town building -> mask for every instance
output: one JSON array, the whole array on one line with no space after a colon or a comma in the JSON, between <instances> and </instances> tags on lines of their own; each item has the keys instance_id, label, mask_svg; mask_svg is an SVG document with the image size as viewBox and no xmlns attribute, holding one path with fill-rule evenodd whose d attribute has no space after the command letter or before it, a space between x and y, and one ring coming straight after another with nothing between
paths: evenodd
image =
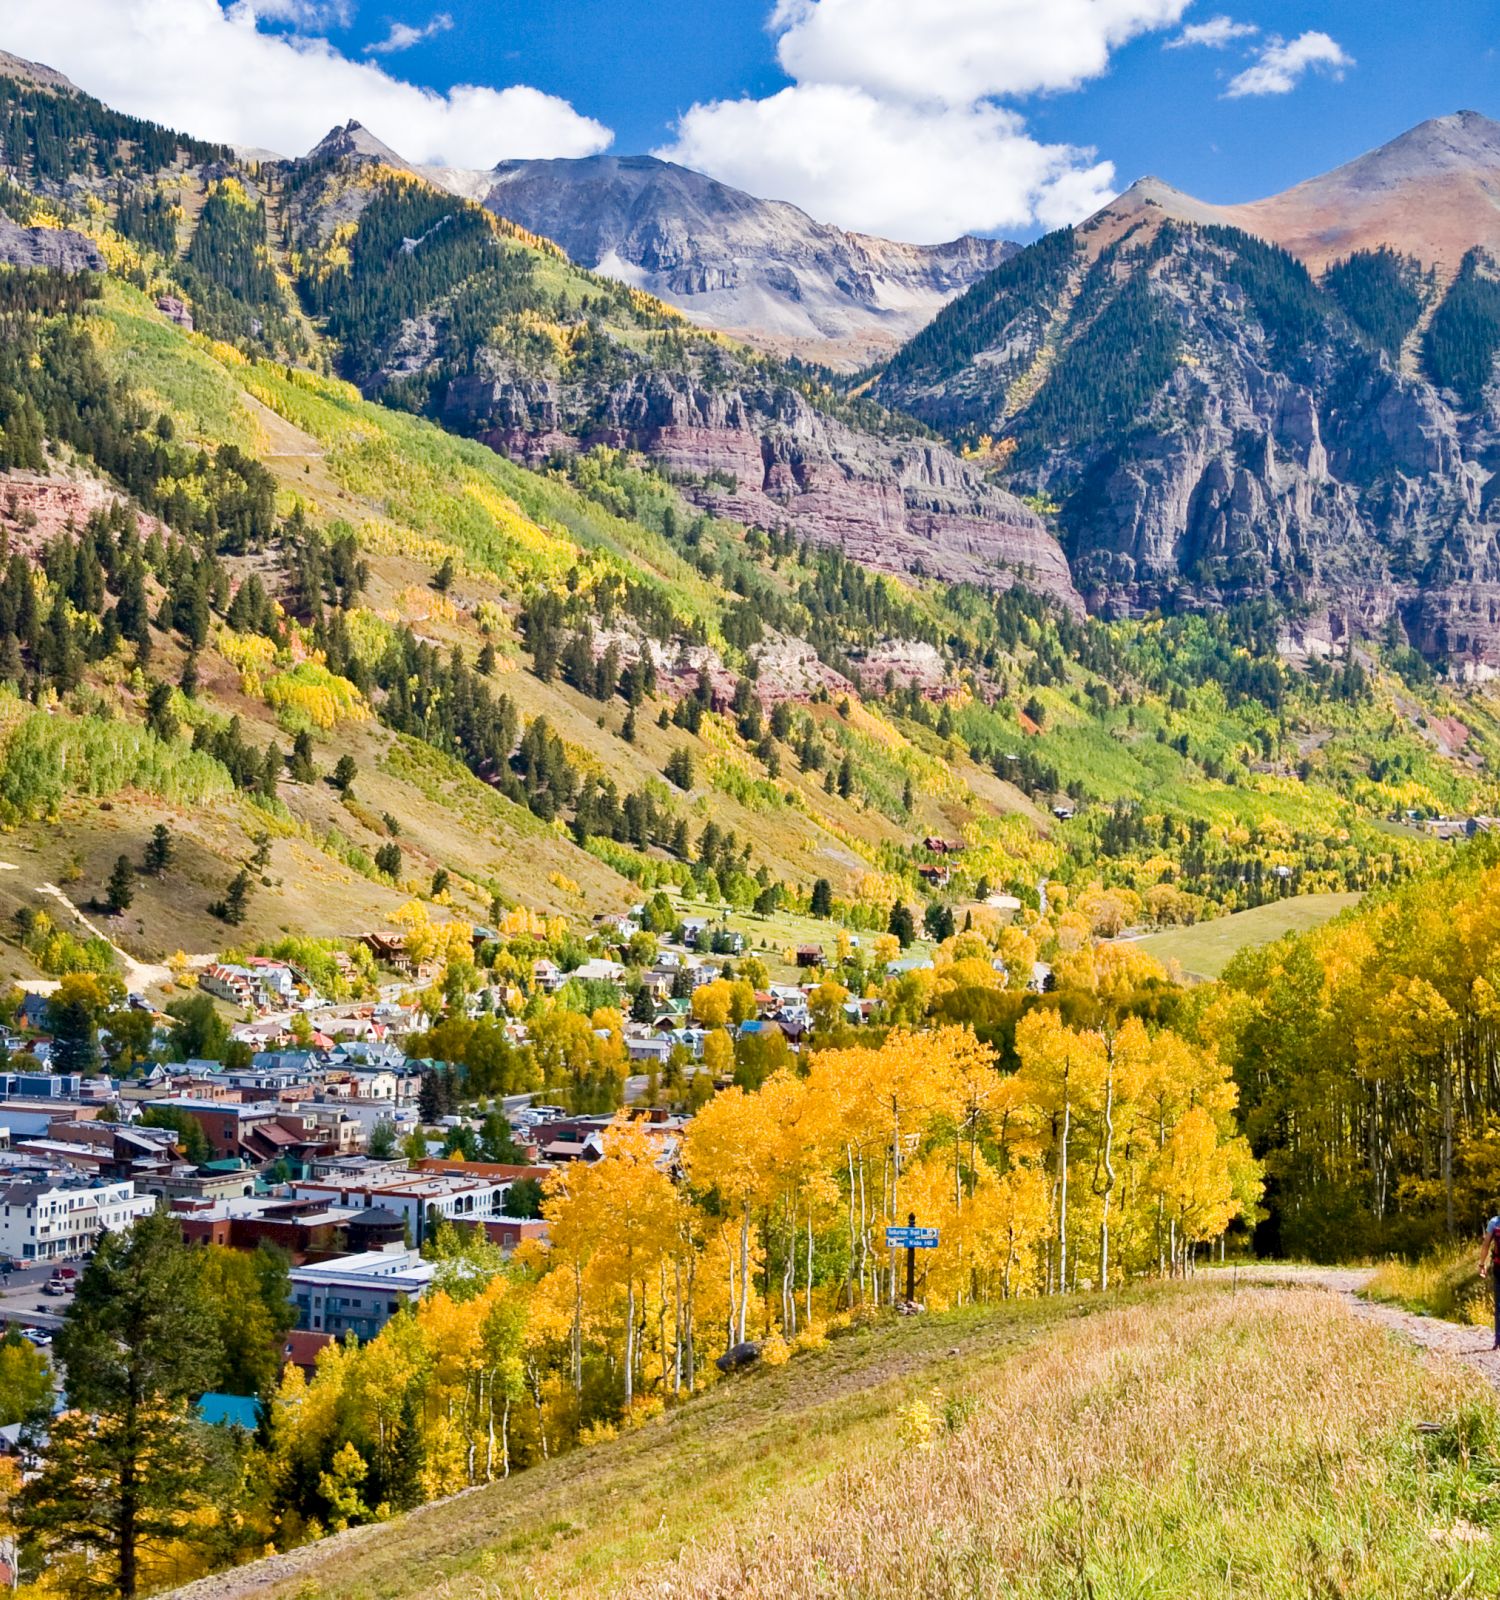
<instances>
[{"instance_id":1,"label":"town building","mask_svg":"<svg viewBox=\"0 0 1500 1600\"><path fill-rule=\"evenodd\" d=\"M152 1196L137 1194L132 1181L104 1182L81 1177L55 1176L35 1179L21 1178L0 1188L0 1255L23 1262L72 1260L93 1249L103 1231L118 1232L156 1208Z\"/></svg>"}]
</instances>

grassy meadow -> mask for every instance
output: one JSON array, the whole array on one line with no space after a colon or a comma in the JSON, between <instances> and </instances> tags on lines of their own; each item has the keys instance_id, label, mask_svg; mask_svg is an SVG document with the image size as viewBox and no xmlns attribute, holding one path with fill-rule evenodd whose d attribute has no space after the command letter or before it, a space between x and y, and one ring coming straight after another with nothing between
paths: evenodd
<instances>
[{"instance_id":1,"label":"grassy meadow","mask_svg":"<svg viewBox=\"0 0 1500 1600\"><path fill-rule=\"evenodd\" d=\"M1189 926L1164 930L1139 939L1138 946L1164 963L1177 963L1185 973L1211 979L1220 977L1232 958L1241 950L1270 943L1288 934L1312 931L1359 902L1360 895L1350 893L1322 893L1297 896Z\"/></svg>"},{"instance_id":2,"label":"grassy meadow","mask_svg":"<svg viewBox=\"0 0 1500 1600\"><path fill-rule=\"evenodd\" d=\"M886 1596L1371 1596L1493 1593L1500 1580L1497 1401L1478 1377L1437 1367L1319 1290L1233 1288L1220 1278L1091 1300L1032 1301L865 1327L780 1366L721 1384L669 1416L505 1482L184 1591L202 1599L391 1600L418 1595L464 1600L619 1595L641 1600L773 1596L796 1600Z\"/></svg>"}]
</instances>

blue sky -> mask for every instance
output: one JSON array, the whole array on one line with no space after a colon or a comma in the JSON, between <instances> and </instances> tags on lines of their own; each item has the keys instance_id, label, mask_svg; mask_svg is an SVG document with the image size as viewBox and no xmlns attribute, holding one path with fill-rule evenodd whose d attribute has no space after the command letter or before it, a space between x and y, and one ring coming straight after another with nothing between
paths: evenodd
<instances>
[{"instance_id":1,"label":"blue sky","mask_svg":"<svg viewBox=\"0 0 1500 1600\"><path fill-rule=\"evenodd\" d=\"M1187 23L1226 14L1290 38L1312 28L1328 32L1356 61L1340 81L1311 76L1286 95L1223 100L1223 78L1243 64L1243 51L1161 48L1171 31L1139 37L1116 52L1109 73L1075 90L1016 99L1033 131L1051 140L1094 146L1115 164L1123 183L1151 172L1208 200L1228 202L1260 197L1350 158L1427 118L1466 108L1500 118L1500 0L1339 0L1275 4L1197 4L1184 13ZM455 28L400 57L403 73L442 87L472 76L499 85L520 78L563 97L614 130L619 151L649 150L663 144L675 119L695 101L768 94L786 85L766 24L770 0L549 0L540 5L507 0L446 0ZM349 34L360 46L381 35L392 16L423 17L425 9L379 8L366 0Z\"/></svg>"},{"instance_id":2,"label":"blue sky","mask_svg":"<svg viewBox=\"0 0 1500 1600\"><path fill-rule=\"evenodd\" d=\"M969 230L1023 237L1082 215L1141 173L1152 172L1210 201L1264 195L1349 158L1427 117L1469 108L1500 118L1500 0L1325 0L743 0L7 0L0 12L0 47L52 63L110 103L212 136L298 154L333 122L356 116L409 158L484 167L504 157L658 150L757 193L794 200L825 220L904 238L933 239Z\"/></svg>"}]
</instances>

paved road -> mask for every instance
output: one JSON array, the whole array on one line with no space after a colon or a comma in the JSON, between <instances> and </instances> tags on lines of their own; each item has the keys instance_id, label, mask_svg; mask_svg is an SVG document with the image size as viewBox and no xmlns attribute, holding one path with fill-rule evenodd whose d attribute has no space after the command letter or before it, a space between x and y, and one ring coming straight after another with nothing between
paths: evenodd
<instances>
[{"instance_id":1,"label":"paved road","mask_svg":"<svg viewBox=\"0 0 1500 1600\"><path fill-rule=\"evenodd\" d=\"M72 1295L47 1296L41 1291L51 1272L50 1265L19 1269L6 1276L0 1277L0 1322L54 1331L61 1326L64 1314L71 1303Z\"/></svg>"}]
</instances>

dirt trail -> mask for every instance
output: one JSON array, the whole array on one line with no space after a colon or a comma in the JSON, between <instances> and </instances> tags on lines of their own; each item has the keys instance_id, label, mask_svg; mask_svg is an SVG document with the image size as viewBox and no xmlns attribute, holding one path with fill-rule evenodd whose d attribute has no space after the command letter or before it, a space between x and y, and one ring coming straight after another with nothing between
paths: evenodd
<instances>
[{"instance_id":1,"label":"dirt trail","mask_svg":"<svg viewBox=\"0 0 1500 1600\"><path fill-rule=\"evenodd\" d=\"M1359 1292L1372 1276L1368 1269L1325 1269L1267 1265L1240 1271L1240 1282L1322 1287L1340 1296L1355 1316L1406 1336L1422 1348L1470 1367L1500 1389L1500 1351L1494 1350L1492 1332L1488 1327L1467 1326L1417 1314L1363 1298Z\"/></svg>"},{"instance_id":2,"label":"dirt trail","mask_svg":"<svg viewBox=\"0 0 1500 1600\"><path fill-rule=\"evenodd\" d=\"M142 963L120 947L105 932L86 917L82 913L59 887L51 883L43 883L37 886L39 892L55 899L74 916L82 927L92 936L102 939L114 949L120 961L127 989L132 992L144 993L149 987L171 983L173 976L171 969L164 964Z\"/></svg>"}]
</instances>

